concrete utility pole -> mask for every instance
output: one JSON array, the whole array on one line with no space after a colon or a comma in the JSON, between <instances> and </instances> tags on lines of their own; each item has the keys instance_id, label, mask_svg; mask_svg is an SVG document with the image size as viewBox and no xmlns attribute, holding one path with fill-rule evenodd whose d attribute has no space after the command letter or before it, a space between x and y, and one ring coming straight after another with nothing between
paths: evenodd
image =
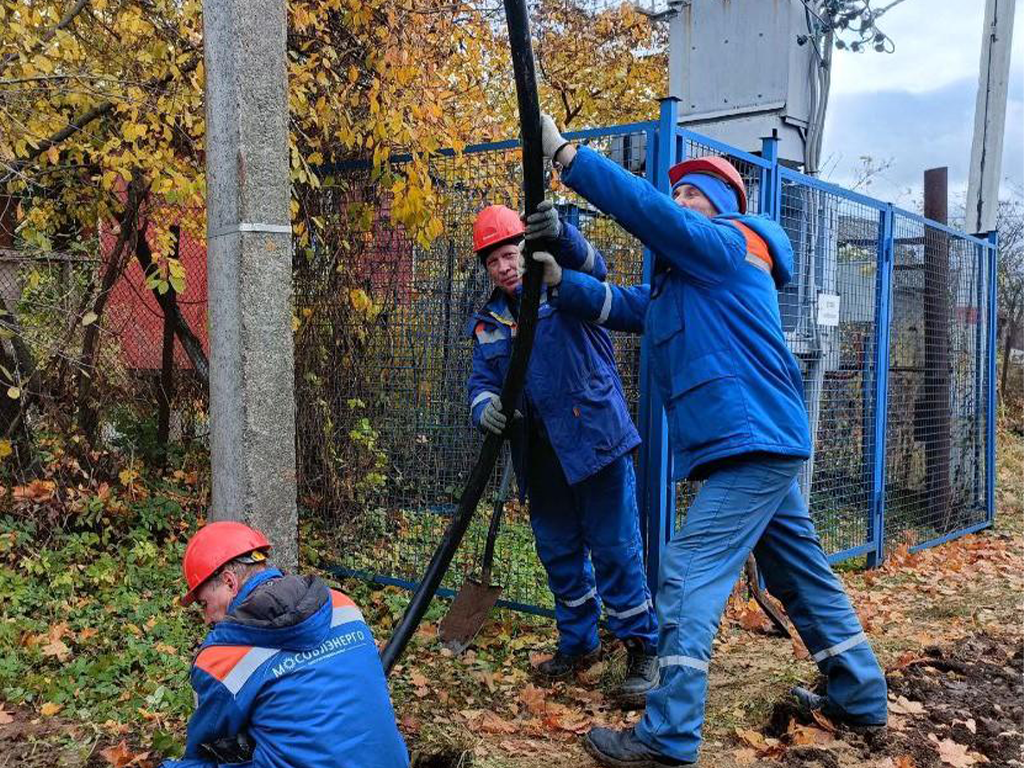
<instances>
[{"instance_id":1,"label":"concrete utility pole","mask_svg":"<svg viewBox=\"0 0 1024 768\"><path fill-rule=\"evenodd\" d=\"M297 531L291 289L291 248L285 0L203 0L206 83L206 123L208 283L210 335L211 458L213 473L212 520L239 519L265 532L275 546L274 561L291 569L297 563Z\"/></svg>"},{"instance_id":2,"label":"concrete utility pole","mask_svg":"<svg viewBox=\"0 0 1024 768\"><path fill-rule=\"evenodd\" d=\"M979 85L976 102L975 121L967 195L966 232L987 232L995 230L1005 123L1015 0L986 0L986 6L980 62Z\"/></svg>"}]
</instances>

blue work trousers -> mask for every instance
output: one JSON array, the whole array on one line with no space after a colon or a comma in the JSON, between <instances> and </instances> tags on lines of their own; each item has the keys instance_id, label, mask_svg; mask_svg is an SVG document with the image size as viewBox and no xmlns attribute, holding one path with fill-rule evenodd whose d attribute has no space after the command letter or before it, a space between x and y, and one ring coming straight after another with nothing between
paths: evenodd
<instances>
[{"instance_id":1,"label":"blue work trousers","mask_svg":"<svg viewBox=\"0 0 1024 768\"><path fill-rule=\"evenodd\" d=\"M854 723L879 724L887 722L887 691L884 676L842 586L828 564L796 481L803 460L781 457L761 456L729 464L710 474L687 513L686 522L669 543L662 557L657 605L661 631L658 647L660 687L648 694L645 714L635 730L639 738L658 752L681 760L696 761L700 744L712 644L724 607L750 551L754 552L769 592L780 600L825 679L831 715Z\"/></svg>"},{"instance_id":2,"label":"blue work trousers","mask_svg":"<svg viewBox=\"0 0 1024 768\"><path fill-rule=\"evenodd\" d=\"M639 638L653 654L658 636L657 621L644 571L633 465L627 453L598 472L573 486L568 484L552 446L543 436L531 435L528 456L528 482L531 520L538 555L547 572L549 586L554 596L560 651L575 656L595 649L599 643L597 628L603 602L609 629L620 639Z\"/></svg>"}]
</instances>

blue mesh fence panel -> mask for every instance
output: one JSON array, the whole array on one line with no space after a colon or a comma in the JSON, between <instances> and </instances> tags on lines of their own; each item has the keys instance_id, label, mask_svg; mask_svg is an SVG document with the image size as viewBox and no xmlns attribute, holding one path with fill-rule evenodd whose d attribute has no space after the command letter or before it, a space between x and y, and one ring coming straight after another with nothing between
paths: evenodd
<instances>
[{"instance_id":1,"label":"blue mesh fence panel","mask_svg":"<svg viewBox=\"0 0 1024 768\"><path fill-rule=\"evenodd\" d=\"M984 503L987 354L988 287L986 249L966 237L929 224L920 217L897 211L895 219L895 231L888 411L887 415L886 544L916 546L985 521L986 515Z\"/></svg>"},{"instance_id":2,"label":"blue mesh fence panel","mask_svg":"<svg viewBox=\"0 0 1024 768\"><path fill-rule=\"evenodd\" d=\"M826 552L831 555L860 547L869 541L874 443L874 345L880 205L876 207L861 199L844 196L841 191L806 183L798 174L783 175L780 222L794 246L794 280L780 292L780 310L787 342L800 363L804 378L805 400L815 449L801 476L801 485ZM838 313L828 314L828 305L838 305Z\"/></svg>"}]
</instances>

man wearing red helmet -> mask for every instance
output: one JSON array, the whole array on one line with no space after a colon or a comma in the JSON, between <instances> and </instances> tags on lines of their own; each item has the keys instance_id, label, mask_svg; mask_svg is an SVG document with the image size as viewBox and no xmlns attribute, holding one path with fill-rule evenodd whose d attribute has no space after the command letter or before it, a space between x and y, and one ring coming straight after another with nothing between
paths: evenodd
<instances>
[{"instance_id":1,"label":"man wearing red helmet","mask_svg":"<svg viewBox=\"0 0 1024 768\"><path fill-rule=\"evenodd\" d=\"M656 257L652 284L621 289L560 265L552 256L539 252L552 304L612 329L649 333L652 373L665 405L676 480L704 480L680 530L663 552L658 592L660 685L648 694L644 716L633 729L593 728L583 741L588 752L603 765L638 768L694 764L700 745L711 647L725 604L749 552L754 551L770 592L781 600L826 682L825 696L795 687L796 700L807 710L820 709L832 719L859 726L882 726L887 718L886 682L850 602L829 566L796 481L811 445L799 366L787 346L780 319L777 292L791 277L793 250L784 230L770 218L746 215L746 193L740 173L724 158L699 158L683 162L670 169L671 198L596 152L566 143L551 118L544 115L542 141L545 154L564 169L561 180L643 242Z\"/></svg>"},{"instance_id":2,"label":"man wearing red helmet","mask_svg":"<svg viewBox=\"0 0 1024 768\"><path fill-rule=\"evenodd\" d=\"M509 436L520 492L530 498L530 513L538 554L545 568L554 601L559 638L555 657L539 665L538 674L555 679L591 665L599 656L598 625L602 604L611 630L627 647L627 673L617 695L628 705L639 705L657 680L655 648L657 625L644 572L631 452L640 441L625 401L608 332L596 325L559 311L542 296L535 339L517 419L508 426L499 396L509 364L518 313L522 271L520 246L524 238L544 238L562 264L603 281L607 271L603 257L571 224L561 222L551 201L545 201L524 225L515 211L503 206L489 206L479 213L474 226L474 249L495 287L486 305L470 319L466 332L473 337L473 369L468 381L468 397L473 420L481 429Z\"/></svg>"},{"instance_id":3,"label":"man wearing red helmet","mask_svg":"<svg viewBox=\"0 0 1024 768\"><path fill-rule=\"evenodd\" d=\"M166 761L163 768L213 768L235 764L259 768L407 768L410 760L397 728L385 678L371 631L353 601L315 577L286 576L266 559L271 545L263 534L238 522L225 521L206 524L188 543L182 567L189 588L181 604L199 604L211 629L195 657L190 677L196 697L196 709L189 722L184 759Z\"/></svg>"}]
</instances>

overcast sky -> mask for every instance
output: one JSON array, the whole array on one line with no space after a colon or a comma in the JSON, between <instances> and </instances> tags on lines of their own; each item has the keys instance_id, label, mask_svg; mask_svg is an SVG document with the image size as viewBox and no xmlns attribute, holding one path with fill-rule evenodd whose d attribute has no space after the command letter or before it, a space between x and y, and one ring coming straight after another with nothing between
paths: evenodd
<instances>
[{"instance_id":1,"label":"overcast sky","mask_svg":"<svg viewBox=\"0 0 1024 768\"><path fill-rule=\"evenodd\" d=\"M893 163L867 190L871 195L906 205L920 201L922 173L927 168L948 165L951 206L961 202L966 192L985 0L906 0L883 16L877 25L896 42L895 54L836 52L822 158L823 176L836 183L847 184L856 176L862 154ZM1004 194L1024 182L1024 0L1017 0L1002 172Z\"/></svg>"}]
</instances>

